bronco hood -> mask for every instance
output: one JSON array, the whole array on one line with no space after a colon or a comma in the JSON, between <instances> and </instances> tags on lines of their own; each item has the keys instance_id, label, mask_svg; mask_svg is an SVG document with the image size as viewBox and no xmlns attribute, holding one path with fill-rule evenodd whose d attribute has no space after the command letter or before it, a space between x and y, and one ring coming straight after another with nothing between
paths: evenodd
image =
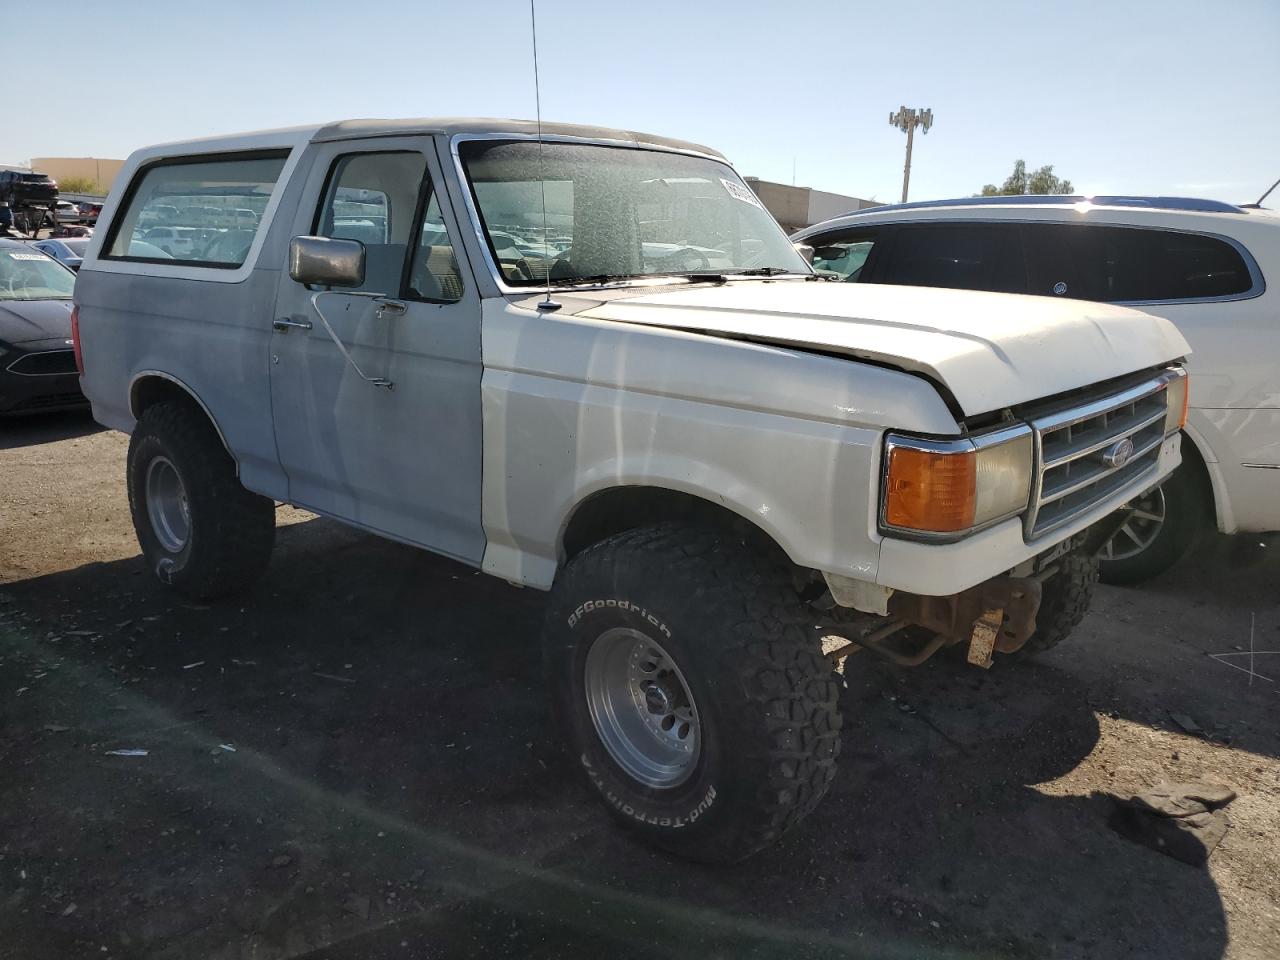
<instances>
[{"instance_id":1,"label":"bronco hood","mask_svg":"<svg viewBox=\"0 0 1280 960\"><path fill-rule=\"evenodd\" d=\"M661 292L608 299L579 312L579 316L688 330L850 355L932 377L949 389L967 416L982 413L1061 393L1170 361L1190 353L1187 343L1170 322L1135 310L1084 301L944 289L792 280L767 282L734 280L719 286L664 287Z\"/></svg>"}]
</instances>

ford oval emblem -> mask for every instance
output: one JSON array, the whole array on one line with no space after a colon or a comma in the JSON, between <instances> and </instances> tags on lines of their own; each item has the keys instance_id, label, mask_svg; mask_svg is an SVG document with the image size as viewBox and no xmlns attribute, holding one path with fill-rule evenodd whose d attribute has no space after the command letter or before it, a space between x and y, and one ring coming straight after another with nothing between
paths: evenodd
<instances>
[{"instance_id":1,"label":"ford oval emblem","mask_svg":"<svg viewBox=\"0 0 1280 960\"><path fill-rule=\"evenodd\" d=\"M1117 441L1104 451L1102 455L1102 461L1105 465L1114 469L1124 466L1134 454L1134 445L1131 438L1126 437Z\"/></svg>"}]
</instances>

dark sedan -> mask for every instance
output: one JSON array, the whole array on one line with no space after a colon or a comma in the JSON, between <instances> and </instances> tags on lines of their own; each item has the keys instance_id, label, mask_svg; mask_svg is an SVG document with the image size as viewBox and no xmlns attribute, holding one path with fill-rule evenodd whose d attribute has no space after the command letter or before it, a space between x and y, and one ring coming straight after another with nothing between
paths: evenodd
<instances>
[{"instance_id":1,"label":"dark sedan","mask_svg":"<svg viewBox=\"0 0 1280 960\"><path fill-rule=\"evenodd\" d=\"M81 407L87 403L80 390L72 343L70 321L75 274L52 258L24 243L0 238L0 416Z\"/></svg>"}]
</instances>

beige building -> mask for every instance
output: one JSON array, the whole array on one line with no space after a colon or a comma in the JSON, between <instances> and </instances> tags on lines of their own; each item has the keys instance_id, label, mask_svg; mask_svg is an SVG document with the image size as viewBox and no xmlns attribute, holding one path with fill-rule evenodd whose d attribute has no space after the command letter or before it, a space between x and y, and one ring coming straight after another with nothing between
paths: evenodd
<instances>
[{"instance_id":1,"label":"beige building","mask_svg":"<svg viewBox=\"0 0 1280 960\"><path fill-rule=\"evenodd\" d=\"M31 159L31 170L46 174L59 183L72 178L85 178L100 184L104 192L111 187L125 161L117 159L89 158L44 157Z\"/></svg>"},{"instance_id":2,"label":"beige building","mask_svg":"<svg viewBox=\"0 0 1280 960\"><path fill-rule=\"evenodd\" d=\"M843 195L767 181L748 176L744 178L768 211L774 216L788 233L852 211L880 205L879 202Z\"/></svg>"}]
</instances>

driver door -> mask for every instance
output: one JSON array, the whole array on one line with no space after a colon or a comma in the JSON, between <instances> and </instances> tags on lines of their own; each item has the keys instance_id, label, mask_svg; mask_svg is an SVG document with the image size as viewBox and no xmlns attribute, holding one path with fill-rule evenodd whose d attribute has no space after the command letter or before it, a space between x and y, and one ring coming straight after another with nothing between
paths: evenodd
<instances>
[{"instance_id":1,"label":"driver door","mask_svg":"<svg viewBox=\"0 0 1280 960\"><path fill-rule=\"evenodd\" d=\"M291 235L315 235L361 241L366 252L365 282L355 288L310 288L281 273L274 316L271 362L271 386L276 444L292 502L326 515L478 565L485 545L481 522L481 404L480 301L473 283L463 281L457 224L442 188L438 158L431 137L384 138L372 143L338 142L322 147L308 180Z\"/></svg>"}]
</instances>

